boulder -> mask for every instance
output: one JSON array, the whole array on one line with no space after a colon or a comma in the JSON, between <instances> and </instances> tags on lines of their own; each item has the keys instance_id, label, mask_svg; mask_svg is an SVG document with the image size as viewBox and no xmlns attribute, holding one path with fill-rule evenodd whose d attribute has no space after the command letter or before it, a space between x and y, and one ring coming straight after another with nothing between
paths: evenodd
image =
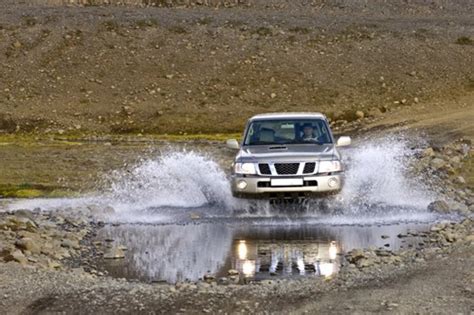
<instances>
[{"instance_id":1,"label":"boulder","mask_svg":"<svg viewBox=\"0 0 474 315\"><path fill-rule=\"evenodd\" d=\"M445 214L445 213L449 213L450 209L449 205L446 201L442 200L438 200L433 202L428 205L428 210L431 212L435 212Z\"/></svg>"},{"instance_id":2,"label":"boulder","mask_svg":"<svg viewBox=\"0 0 474 315\"><path fill-rule=\"evenodd\" d=\"M357 118L358 119L363 119L365 115L363 111L358 110L358 112L357 110L355 114Z\"/></svg>"},{"instance_id":3,"label":"boulder","mask_svg":"<svg viewBox=\"0 0 474 315\"><path fill-rule=\"evenodd\" d=\"M104 259L121 259L125 257L124 251L121 249L117 247L111 247L113 248L109 248L104 254Z\"/></svg>"},{"instance_id":4,"label":"boulder","mask_svg":"<svg viewBox=\"0 0 474 315\"><path fill-rule=\"evenodd\" d=\"M212 282L214 282L216 279L214 275L210 274L206 274L203 276L203 280L209 283Z\"/></svg>"},{"instance_id":5,"label":"boulder","mask_svg":"<svg viewBox=\"0 0 474 315\"><path fill-rule=\"evenodd\" d=\"M451 232L448 232L444 233L444 236L447 241L451 243L452 243L459 239L460 238L458 234Z\"/></svg>"},{"instance_id":6,"label":"boulder","mask_svg":"<svg viewBox=\"0 0 474 315\"><path fill-rule=\"evenodd\" d=\"M24 217L34 221L34 213L30 210L26 210L20 209L22 210L17 210L14 212L15 216L20 217Z\"/></svg>"},{"instance_id":7,"label":"boulder","mask_svg":"<svg viewBox=\"0 0 474 315\"><path fill-rule=\"evenodd\" d=\"M346 256L347 260L351 263L358 263L356 262L362 259L367 258L367 256L362 249L353 249L353 250L349 252Z\"/></svg>"},{"instance_id":8,"label":"boulder","mask_svg":"<svg viewBox=\"0 0 474 315\"><path fill-rule=\"evenodd\" d=\"M446 166L446 161L440 158L434 158L430 163L432 168L436 170L438 170Z\"/></svg>"},{"instance_id":9,"label":"boulder","mask_svg":"<svg viewBox=\"0 0 474 315\"><path fill-rule=\"evenodd\" d=\"M13 261L17 262L23 265L25 265L29 262L28 261L25 255L19 250L15 250L8 255L4 257L4 259L6 262Z\"/></svg>"},{"instance_id":10,"label":"boulder","mask_svg":"<svg viewBox=\"0 0 474 315\"><path fill-rule=\"evenodd\" d=\"M3 229L10 229L13 231L19 231L26 230L32 232L36 231L37 227L37 224L32 220L28 218L19 216L9 216L6 222L4 220L0 225L1 225Z\"/></svg>"},{"instance_id":11,"label":"boulder","mask_svg":"<svg viewBox=\"0 0 474 315\"><path fill-rule=\"evenodd\" d=\"M30 238L24 238L20 239L15 242L16 247L17 247L23 251L28 251L33 254L37 254L41 253L41 246L38 241L38 240Z\"/></svg>"},{"instance_id":12,"label":"boulder","mask_svg":"<svg viewBox=\"0 0 474 315\"><path fill-rule=\"evenodd\" d=\"M364 268L372 266L375 263L373 259L369 258L362 258L358 260L357 259L356 266L359 268Z\"/></svg>"},{"instance_id":13,"label":"boulder","mask_svg":"<svg viewBox=\"0 0 474 315\"><path fill-rule=\"evenodd\" d=\"M429 147L430 148L425 149L422 154L423 157L431 157L435 155L433 148Z\"/></svg>"},{"instance_id":14,"label":"boulder","mask_svg":"<svg viewBox=\"0 0 474 315\"><path fill-rule=\"evenodd\" d=\"M80 245L78 241L77 240L65 239L61 242L61 247L68 248L76 249L80 249Z\"/></svg>"},{"instance_id":15,"label":"boulder","mask_svg":"<svg viewBox=\"0 0 474 315\"><path fill-rule=\"evenodd\" d=\"M229 283L229 279L225 277L222 277L218 279L218 283L222 285L228 285Z\"/></svg>"}]
</instances>

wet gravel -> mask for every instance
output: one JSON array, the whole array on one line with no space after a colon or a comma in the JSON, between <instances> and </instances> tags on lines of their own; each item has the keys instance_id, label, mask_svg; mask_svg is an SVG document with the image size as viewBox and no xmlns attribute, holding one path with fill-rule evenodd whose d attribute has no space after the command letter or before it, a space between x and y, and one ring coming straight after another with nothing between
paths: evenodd
<instances>
[{"instance_id":1,"label":"wet gravel","mask_svg":"<svg viewBox=\"0 0 474 315\"><path fill-rule=\"evenodd\" d=\"M120 271L120 261L136 250L115 234L107 234L107 230L127 230L128 224L112 223L105 224L104 220L114 209L100 206L64 207L54 210L43 209L0 212L0 285L0 308L8 313L46 313L57 312L80 313L125 313L142 312L146 313L289 312L320 312L334 310L341 313L358 311L365 312L391 311L396 312L472 312L472 258L474 237L472 215L472 190L461 182L450 181L472 150L463 143L454 142L447 147L423 151L417 172L431 175L436 183L445 184L447 188L436 203L429 206L429 210L440 217L455 218L451 221L434 222L425 228L399 231L395 236L383 230L375 234L378 246L358 244L340 251L337 260L338 272L316 277L268 277L263 279L247 278L243 269L233 269L233 263L221 266L219 273L200 271L191 282L180 279L167 283L158 278L158 282L148 283L150 279L128 276L122 272L114 273L102 266L106 256L116 257ZM194 226L198 230L213 222L225 230L230 221L207 217L197 211L183 221L185 225ZM250 229L236 234L230 240L254 240L263 239ZM170 232L158 239L163 240L175 230L179 237L181 229L169 224L160 224L156 229ZM396 246L383 246L396 239L400 243ZM269 233L273 242L278 241L278 234ZM337 237L330 236L325 241L338 241ZM180 248L171 244L170 251ZM320 297L320 302L316 303L313 297ZM283 239L291 239L289 232ZM345 297L342 303L338 296ZM185 246L183 253L190 248ZM363 230L371 229L366 225Z\"/></svg>"}]
</instances>

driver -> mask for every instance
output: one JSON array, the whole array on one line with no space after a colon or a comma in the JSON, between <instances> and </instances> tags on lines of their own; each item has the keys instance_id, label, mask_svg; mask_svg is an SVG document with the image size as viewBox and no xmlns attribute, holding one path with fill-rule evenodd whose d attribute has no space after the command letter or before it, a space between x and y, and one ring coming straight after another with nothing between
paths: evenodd
<instances>
[{"instance_id":1,"label":"driver","mask_svg":"<svg viewBox=\"0 0 474 315\"><path fill-rule=\"evenodd\" d=\"M305 141L313 141L317 140L314 135L313 132L314 130L312 125L308 123L307 123L303 125L303 133L302 140Z\"/></svg>"}]
</instances>

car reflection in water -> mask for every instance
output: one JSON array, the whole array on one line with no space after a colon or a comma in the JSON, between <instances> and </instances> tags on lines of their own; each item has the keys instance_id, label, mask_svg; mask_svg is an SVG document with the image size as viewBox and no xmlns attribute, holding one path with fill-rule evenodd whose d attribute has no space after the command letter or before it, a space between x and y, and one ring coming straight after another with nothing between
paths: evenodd
<instances>
[{"instance_id":1,"label":"car reflection in water","mask_svg":"<svg viewBox=\"0 0 474 315\"><path fill-rule=\"evenodd\" d=\"M246 280L286 277L319 276L329 277L338 272L342 261L343 254L355 248L380 247L393 250L401 247L412 246L420 242L415 238L411 239L397 238L398 233L404 234L410 231L427 229L428 225L352 226L283 225L229 224L222 222L211 224L169 225L138 225L128 224L117 226L107 226L99 231L98 236L100 240L114 239L113 245L103 241L107 246L122 245L128 248L124 260L103 260L101 268L107 270L111 276L148 281L165 281L172 283L183 281L197 281L206 274L211 274L217 277L226 277L229 269L237 269Z\"/></svg>"},{"instance_id":2,"label":"car reflection in water","mask_svg":"<svg viewBox=\"0 0 474 315\"><path fill-rule=\"evenodd\" d=\"M232 267L237 270L246 277L258 280L273 276L287 277L292 276L308 276L312 275L329 277L338 271L340 266L339 247L335 241L323 242L312 240L279 241L263 240L236 240L234 243L234 248L232 260Z\"/></svg>"}]
</instances>

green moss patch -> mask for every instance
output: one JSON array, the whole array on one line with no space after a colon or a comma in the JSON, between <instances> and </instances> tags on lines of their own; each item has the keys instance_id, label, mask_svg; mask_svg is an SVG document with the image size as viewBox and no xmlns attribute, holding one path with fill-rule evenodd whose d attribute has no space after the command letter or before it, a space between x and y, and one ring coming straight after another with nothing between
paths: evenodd
<instances>
[{"instance_id":1,"label":"green moss patch","mask_svg":"<svg viewBox=\"0 0 474 315\"><path fill-rule=\"evenodd\" d=\"M55 197L71 197L77 194L71 191L64 188L25 183L18 185L0 184L0 198L37 198L42 197L46 198Z\"/></svg>"}]
</instances>

